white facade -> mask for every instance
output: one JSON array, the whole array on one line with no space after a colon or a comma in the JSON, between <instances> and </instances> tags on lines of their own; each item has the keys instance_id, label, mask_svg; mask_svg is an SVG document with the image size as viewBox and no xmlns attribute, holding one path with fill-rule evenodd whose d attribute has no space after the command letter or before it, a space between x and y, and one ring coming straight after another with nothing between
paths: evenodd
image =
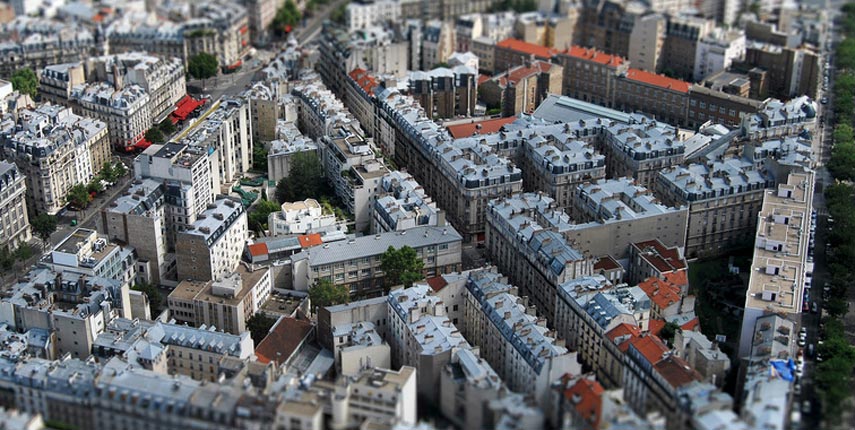
<instances>
[{"instance_id":1,"label":"white facade","mask_svg":"<svg viewBox=\"0 0 855 430\"><path fill-rule=\"evenodd\" d=\"M377 25L382 25L387 22L396 23L400 19L401 13L401 7L400 0L376 0L378 1L364 3L356 2L351 2L347 4L346 15L347 25L349 32L368 28Z\"/></svg>"},{"instance_id":2,"label":"white facade","mask_svg":"<svg viewBox=\"0 0 855 430\"><path fill-rule=\"evenodd\" d=\"M333 214L324 214L321 206L315 199L306 199L305 201L299 202L286 202L281 205L281 211L269 214L268 219L268 225L270 236L300 234L305 234L335 230L337 226L336 216Z\"/></svg>"},{"instance_id":3,"label":"white facade","mask_svg":"<svg viewBox=\"0 0 855 430\"><path fill-rule=\"evenodd\" d=\"M6 247L10 251L27 242L31 239L31 232L29 223L25 196L26 192L25 177L20 173L15 165L4 161L0 161L0 247Z\"/></svg>"},{"instance_id":4,"label":"white facade","mask_svg":"<svg viewBox=\"0 0 855 430\"><path fill-rule=\"evenodd\" d=\"M741 31L737 30L726 31L721 28L698 42L695 54L695 65L693 79L698 82L720 71L728 69L734 62L744 59L747 45L745 33Z\"/></svg>"}]
</instances>

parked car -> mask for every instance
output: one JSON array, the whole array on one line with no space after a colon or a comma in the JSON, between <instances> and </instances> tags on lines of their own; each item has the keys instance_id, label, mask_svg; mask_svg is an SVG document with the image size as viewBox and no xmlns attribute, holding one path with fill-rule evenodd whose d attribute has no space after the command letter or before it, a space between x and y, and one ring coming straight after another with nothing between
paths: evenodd
<instances>
[{"instance_id":1,"label":"parked car","mask_svg":"<svg viewBox=\"0 0 855 430\"><path fill-rule=\"evenodd\" d=\"M811 312L813 313L817 313L818 311L818 306L816 302L813 302L811 305Z\"/></svg>"}]
</instances>

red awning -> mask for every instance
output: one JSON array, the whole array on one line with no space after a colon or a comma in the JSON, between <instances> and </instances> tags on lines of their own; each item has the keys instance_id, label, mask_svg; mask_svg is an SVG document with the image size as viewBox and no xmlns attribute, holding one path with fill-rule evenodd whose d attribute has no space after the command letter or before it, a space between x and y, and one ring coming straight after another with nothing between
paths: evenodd
<instances>
[{"instance_id":1,"label":"red awning","mask_svg":"<svg viewBox=\"0 0 855 430\"><path fill-rule=\"evenodd\" d=\"M152 142L149 141L144 138L139 141L133 145L134 150L135 149L144 150L148 148L148 147L152 145Z\"/></svg>"},{"instance_id":2,"label":"red awning","mask_svg":"<svg viewBox=\"0 0 855 430\"><path fill-rule=\"evenodd\" d=\"M232 64L227 67L229 69L236 69L242 66L242 60L239 59L239 60Z\"/></svg>"},{"instance_id":3,"label":"red awning","mask_svg":"<svg viewBox=\"0 0 855 430\"><path fill-rule=\"evenodd\" d=\"M172 112L171 116L175 119L173 123L180 121L186 120L190 113L191 113L204 104L204 101L198 101L194 99L188 95L185 95L176 105L176 109Z\"/></svg>"}]
</instances>

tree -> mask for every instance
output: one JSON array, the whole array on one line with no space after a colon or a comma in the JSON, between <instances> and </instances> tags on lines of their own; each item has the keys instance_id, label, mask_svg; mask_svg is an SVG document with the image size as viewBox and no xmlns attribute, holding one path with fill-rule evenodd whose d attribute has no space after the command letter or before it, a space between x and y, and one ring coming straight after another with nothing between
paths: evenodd
<instances>
[{"instance_id":1,"label":"tree","mask_svg":"<svg viewBox=\"0 0 855 430\"><path fill-rule=\"evenodd\" d=\"M34 234L35 234L43 241L43 251L50 239L50 237L57 229L57 217L43 213L30 220L30 224Z\"/></svg>"},{"instance_id":2,"label":"tree","mask_svg":"<svg viewBox=\"0 0 855 430\"><path fill-rule=\"evenodd\" d=\"M86 188L87 192L91 195L93 193L97 194L103 191L104 188L99 177L95 176L89 183Z\"/></svg>"},{"instance_id":3,"label":"tree","mask_svg":"<svg viewBox=\"0 0 855 430\"><path fill-rule=\"evenodd\" d=\"M170 136L175 133L177 129L170 119L168 118L159 123L158 127L163 134Z\"/></svg>"},{"instance_id":4,"label":"tree","mask_svg":"<svg viewBox=\"0 0 855 430\"><path fill-rule=\"evenodd\" d=\"M666 322L666 323L659 333L659 337L669 345L673 346L674 339L677 332L682 330L679 325L673 322Z\"/></svg>"},{"instance_id":5,"label":"tree","mask_svg":"<svg viewBox=\"0 0 855 430\"><path fill-rule=\"evenodd\" d=\"M124 163L120 161L116 162L113 166L114 178L118 179L125 176L127 173L127 169Z\"/></svg>"},{"instance_id":6,"label":"tree","mask_svg":"<svg viewBox=\"0 0 855 430\"><path fill-rule=\"evenodd\" d=\"M14 89L24 94L27 94L34 98L38 95L38 78L32 69L25 68L16 70L10 79Z\"/></svg>"},{"instance_id":7,"label":"tree","mask_svg":"<svg viewBox=\"0 0 855 430\"><path fill-rule=\"evenodd\" d=\"M217 75L219 65L217 59L214 55L204 52L195 55L188 60L188 72L193 78L204 80Z\"/></svg>"},{"instance_id":8,"label":"tree","mask_svg":"<svg viewBox=\"0 0 855 430\"><path fill-rule=\"evenodd\" d=\"M67 201L75 208L79 210L85 209L88 205L90 200L90 195L85 186L81 184L77 184L70 188L66 197Z\"/></svg>"},{"instance_id":9,"label":"tree","mask_svg":"<svg viewBox=\"0 0 855 430\"><path fill-rule=\"evenodd\" d=\"M265 338L273 326L279 319L271 317L261 312L257 312L250 317L246 324L246 328L250 333L253 340L257 347L264 338Z\"/></svg>"},{"instance_id":10,"label":"tree","mask_svg":"<svg viewBox=\"0 0 855 430\"><path fill-rule=\"evenodd\" d=\"M328 279L319 279L316 284L309 289L309 297L312 308L312 313L315 313L318 307L325 307L340 304L348 303L350 298L349 292L347 287L343 285L335 285Z\"/></svg>"},{"instance_id":11,"label":"tree","mask_svg":"<svg viewBox=\"0 0 855 430\"><path fill-rule=\"evenodd\" d=\"M253 169L260 172L266 173L268 166L268 152L262 144L256 144L253 148Z\"/></svg>"},{"instance_id":12,"label":"tree","mask_svg":"<svg viewBox=\"0 0 855 430\"><path fill-rule=\"evenodd\" d=\"M102 167L99 173L99 177L103 180L107 182L114 182L117 178L116 172L114 166L112 162L106 162Z\"/></svg>"},{"instance_id":13,"label":"tree","mask_svg":"<svg viewBox=\"0 0 855 430\"><path fill-rule=\"evenodd\" d=\"M268 228L268 220L269 214L280 210L282 208L275 202L266 200L262 200L254 206L252 211L249 215L249 226L257 232L262 232Z\"/></svg>"},{"instance_id":14,"label":"tree","mask_svg":"<svg viewBox=\"0 0 855 430\"><path fill-rule=\"evenodd\" d=\"M135 284L131 289L142 292L148 297L149 303L149 308L152 318L156 318L162 311L163 295L156 286L148 284Z\"/></svg>"},{"instance_id":15,"label":"tree","mask_svg":"<svg viewBox=\"0 0 855 430\"><path fill-rule=\"evenodd\" d=\"M381 255L381 269L384 273L384 292L387 293L393 286L402 285L406 288L411 287L414 282L423 279L422 270L424 267L424 263L413 248L406 246L396 249L391 246Z\"/></svg>"},{"instance_id":16,"label":"tree","mask_svg":"<svg viewBox=\"0 0 855 430\"><path fill-rule=\"evenodd\" d=\"M291 165L289 175L278 182L276 189L276 199L281 203L305 200L307 198L317 198L325 192L326 188L326 183L323 178L324 174L320 159L314 151L297 152L291 159Z\"/></svg>"},{"instance_id":17,"label":"tree","mask_svg":"<svg viewBox=\"0 0 855 430\"><path fill-rule=\"evenodd\" d=\"M156 144L165 143L165 138L163 134L158 127L152 127L146 131L144 136L146 140L152 143Z\"/></svg>"},{"instance_id":18,"label":"tree","mask_svg":"<svg viewBox=\"0 0 855 430\"><path fill-rule=\"evenodd\" d=\"M270 25L271 29L277 37L281 37L288 32L288 27L294 27L301 21L301 14L293 0L287 0L280 9L278 9L274 18Z\"/></svg>"}]
</instances>

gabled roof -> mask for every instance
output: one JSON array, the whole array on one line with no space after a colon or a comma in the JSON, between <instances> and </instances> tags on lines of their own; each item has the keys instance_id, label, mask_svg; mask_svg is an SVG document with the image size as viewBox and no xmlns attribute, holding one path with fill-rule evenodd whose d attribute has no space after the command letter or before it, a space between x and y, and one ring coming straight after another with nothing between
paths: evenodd
<instances>
[{"instance_id":1,"label":"gabled roof","mask_svg":"<svg viewBox=\"0 0 855 430\"><path fill-rule=\"evenodd\" d=\"M582 378L564 392L564 396L573 406L577 412L578 416L590 424L590 428L598 429L602 412L602 397L604 389L599 382L586 378Z\"/></svg>"},{"instance_id":2,"label":"gabled roof","mask_svg":"<svg viewBox=\"0 0 855 430\"><path fill-rule=\"evenodd\" d=\"M255 257L269 254L268 253L268 249L266 243L258 243L254 244L248 245L248 249L251 256Z\"/></svg>"},{"instance_id":3,"label":"gabled roof","mask_svg":"<svg viewBox=\"0 0 855 430\"><path fill-rule=\"evenodd\" d=\"M665 320L655 319L651 319L648 324L648 330L649 334L653 335L658 336L659 334L666 324Z\"/></svg>"},{"instance_id":4,"label":"gabled roof","mask_svg":"<svg viewBox=\"0 0 855 430\"><path fill-rule=\"evenodd\" d=\"M664 344L660 338L654 335L648 335L632 339L630 343L641 355L645 357L649 363L654 364L662 360L665 355L669 351L668 347Z\"/></svg>"},{"instance_id":5,"label":"gabled roof","mask_svg":"<svg viewBox=\"0 0 855 430\"><path fill-rule=\"evenodd\" d=\"M660 361L654 365L657 372L675 389L695 381L702 381L702 376L695 370L682 358L672 355Z\"/></svg>"},{"instance_id":6,"label":"gabled roof","mask_svg":"<svg viewBox=\"0 0 855 430\"><path fill-rule=\"evenodd\" d=\"M264 363L276 362L279 365L285 363L311 333L313 326L311 322L288 317L281 317L268 334L259 344L255 350L259 362Z\"/></svg>"},{"instance_id":7,"label":"gabled roof","mask_svg":"<svg viewBox=\"0 0 855 430\"><path fill-rule=\"evenodd\" d=\"M624 59L618 56L605 53L594 49L590 49L578 46L572 46L572 47L563 52L564 53L570 56L595 62L606 65L618 66L624 63Z\"/></svg>"},{"instance_id":8,"label":"gabled roof","mask_svg":"<svg viewBox=\"0 0 855 430\"><path fill-rule=\"evenodd\" d=\"M679 249L675 247L668 248L657 239L633 243L632 245L640 251L639 254L644 260L661 272L667 272L681 270L687 268L685 260L680 254Z\"/></svg>"},{"instance_id":9,"label":"gabled roof","mask_svg":"<svg viewBox=\"0 0 855 430\"><path fill-rule=\"evenodd\" d=\"M688 82L652 73L638 69L630 68L626 74L626 78L630 80L641 82L666 89L683 93L688 93L690 85Z\"/></svg>"},{"instance_id":10,"label":"gabled roof","mask_svg":"<svg viewBox=\"0 0 855 430\"><path fill-rule=\"evenodd\" d=\"M515 38L508 38L497 43L496 47L504 48L519 52L533 55L539 58L548 59L558 52L551 48L526 42Z\"/></svg>"},{"instance_id":11,"label":"gabled roof","mask_svg":"<svg viewBox=\"0 0 855 430\"><path fill-rule=\"evenodd\" d=\"M315 246L321 245L323 242L320 234L316 233L305 235L301 235L298 237L300 244L302 248L309 248Z\"/></svg>"},{"instance_id":12,"label":"gabled roof","mask_svg":"<svg viewBox=\"0 0 855 430\"><path fill-rule=\"evenodd\" d=\"M514 122L518 118L511 116L513 117L491 119L463 124L452 125L447 127L448 131L454 139L469 137L475 135L490 134L499 132L504 125Z\"/></svg>"},{"instance_id":13,"label":"gabled roof","mask_svg":"<svg viewBox=\"0 0 855 430\"><path fill-rule=\"evenodd\" d=\"M426 282L433 291L437 292L443 289L448 283L443 276L436 276L426 280Z\"/></svg>"},{"instance_id":14,"label":"gabled roof","mask_svg":"<svg viewBox=\"0 0 855 430\"><path fill-rule=\"evenodd\" d=\"M619 337L626 336L638 337L641 333L639 327L629 324L625 323L621 323L605 334L609 339L613 341Z\"/></svg>"},{"instance_id":15,"label":"gabled roof","mask_svg":"<svg viewBox=\"0 0 855 430\"><path fill-rule=\"evenodd\" d=\"M638 285L652 301L655 304L661 309L665 309L672 305L681 301L681 287L670 282L655 277L651 277L641 282Z\"/></svg>"}]
</instances>

